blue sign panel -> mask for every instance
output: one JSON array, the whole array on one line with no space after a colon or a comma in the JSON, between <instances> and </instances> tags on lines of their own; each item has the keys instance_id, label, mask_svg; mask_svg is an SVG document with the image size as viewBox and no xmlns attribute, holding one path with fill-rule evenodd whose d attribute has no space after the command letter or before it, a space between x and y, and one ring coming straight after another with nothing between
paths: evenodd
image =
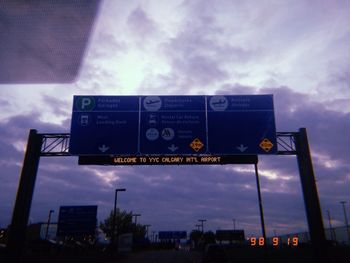
<instances>
[{"instance_id":1,"label":"blue sign panel","mask_svg":"<svg viewBox=\"0 0 350 263\"><path fill-rule=\"evenodd\" d=\"M139 97L133 96L125 96L121 97L113 96L74 96L73 114L71 126L70 149L71 154L87 155L96 154L106 155L113 154L135 154L138 152L139 104Z\"/></svg>"},{"instance_id":2,"label":"blue sign panel","mask_svg":"<svg viewBox=\"0 0 350 263\"><path fill-rule=\"evenodd\" d=\"M140 150L140 154L198 154L206 152L206 125L205 102L205 96L149 96L147 97L142 97L141 101L142 107L141 106ZM194 149L190 144L196 139L204 144L203 146Z\"/></svg>"},{"instance_id":3,"label":"blue sign panel","mask_svg":"<svg viewBox=\"0 0 350 263\"><path fill-rule=\"evenodd\" d=\"M208 123L208 136L209 144L208 149L210 153L215 154L272 154L277 152L276 132L274 116L273 95L247 95L245 96L215 96L207 97Z\"/></svg>"},{"instance_id":4,"label":"blue sign panel","mask_svg":"<svg viewBox=\"0 0 350 263\"><path fill-rule=\"evenodd\" d=\"M77 155L134 155L138 156L151 155L200 155L204 154L229 155L242 155L273 154L277 153L276 133L272 95L248 95L246 96L75 96L74 100L70 144L70 153Z\"/></svg>"},{"instance_id":5,"label":"blue sign panel","mask_svg":"<svg viewBox=\"0 0 350 263\"><path fill-rule=\"evenodd\" d=\"M94 235L95 230L97 222L97 206L61 206L60 208L59 215L57 232L57 236L75 236Z\"/></svg>"},{"instance_id":6,"label":"blue sign panel","mask_svg":"<svg viewBox=\"0 0 350 263\"><path fill-rule=\"evenodd\" d=\"M187 237L187 232L185 231L159 231L158 236L158 238L162 240L179 239L186 239Z\"/></svg>"}]
</instances>

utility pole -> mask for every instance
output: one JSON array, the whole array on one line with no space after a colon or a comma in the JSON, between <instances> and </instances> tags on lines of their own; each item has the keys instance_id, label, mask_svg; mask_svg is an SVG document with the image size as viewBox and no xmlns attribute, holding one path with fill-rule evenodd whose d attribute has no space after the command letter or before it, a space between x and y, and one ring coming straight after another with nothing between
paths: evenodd
<instances>
[{"instance_id":1,"label":"utility pole","mask_svg":"<svg viewBox=\"0 0 350 263\"><path fill-rule=\"evenodd\" d=\"M198 219L200 220L197 220L201 222L202 234L204 233L204 222L206 222L206 219Z\"/></svg>"},{"instance_id":2,"label":"utility pole","mask_svg":"<svg viewBox=\"0 0 350 263\"><path fill-rule=\"evenodd\" d=\"M45 240L49 239L48 238L48 235L49 227L51 219L51 215L54 211L55 210L50 210L49 213L47 225L46 229Z\"/></svg>"},{"instance_id":3,"label":"utility pole","mask_svg":"<svg viewBox=\"0 0 350 263\"><path fill-rule=\"evenodd\" d=\"M326 210L328 217L330 232L331 239L332 241L336 241L336 239L335 235L334 230L331 223L331 218L330 211L328 210Z\"/></svg>"},{"instance_id":4,"label":"utility pole","mask_svg":"<svg viewBox=\"0 0 350 263\"><path fill-rule=\"evenodd\" d=\"M137 217L140 217L142 215L140 214L132 214L133 217L135 217L135 225L137 225Z\"/></svg>"}]
</instances>

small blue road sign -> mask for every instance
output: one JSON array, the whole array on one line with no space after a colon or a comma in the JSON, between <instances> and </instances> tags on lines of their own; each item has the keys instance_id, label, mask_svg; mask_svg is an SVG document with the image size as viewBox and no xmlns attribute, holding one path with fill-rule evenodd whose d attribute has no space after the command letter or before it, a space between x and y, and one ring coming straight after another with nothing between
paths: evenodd
<instances>
[{"instance_id":1,"label":"small blue road sign","mask_svg":"<svg viewBox=\"0 0 350 263\"><path fill-rule=\"evenodd\" d=\"M61 206L59 211L59 215L57 232L57 236L77 236L94 235L97 222L97 206Z\"/></svg>"},{"instance_id":2,"label":"small blue road sign","mask_svg":"<svg viewBox=\"0 0 350 263\"><path fill-rule=\"evenodd\" d=\"M187 237L187 232L185 231L159 231L158 236L159 239L163 240L180 239L186 239Z\"/></svg>"},{"instance_id":3,"label":"small blue road sign","mask_svg":"<svg viewBox=\"0 0 350 263\"><path fill-rule=\"evenodd\" d=\"M212 154L241 155L276 154L277 150L275 121L272 95L244 95L240 96L74 96L69 153L76 155L193 155Z\"/></svg>"}]
</instances>

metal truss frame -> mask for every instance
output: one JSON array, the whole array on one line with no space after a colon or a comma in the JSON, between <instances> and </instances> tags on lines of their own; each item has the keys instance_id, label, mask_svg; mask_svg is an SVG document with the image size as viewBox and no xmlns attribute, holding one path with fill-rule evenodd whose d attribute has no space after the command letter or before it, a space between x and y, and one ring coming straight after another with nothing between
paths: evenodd
<instances>
[{"instance_id":1,"label":"metal truss frame","mask_svg":"<svg viewBox=\"0 0 350 263\"><path fill-rule=\"evenodd\" d=\"M69 145L70 133L45 133L40 135L42 139L41 156L70 156L69 151ZM295 146L295 139L296 141L297 132L277 132L278 155L296 155L297 153Z\"/></svg>"}]
</instances>

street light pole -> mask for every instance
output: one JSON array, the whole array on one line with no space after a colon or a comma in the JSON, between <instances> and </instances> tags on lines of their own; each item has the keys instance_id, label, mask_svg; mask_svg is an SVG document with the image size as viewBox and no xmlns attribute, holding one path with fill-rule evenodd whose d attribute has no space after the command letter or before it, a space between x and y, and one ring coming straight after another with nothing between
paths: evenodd
<instances>
[{"instance_id":1,"label":"street light pole","mask_svg":"<svg viewBox=\"0 0 350 263\"><path fill-rule=\"evenodd\" d=\"M206 222L206 219L199 219L198 221L202 222L201 223L202 231L202 235L204 232L204 222Z\"/></svg>"},{"instance_id":2,"label":"street light pole","mask_svg":"<svg viewBox=\"0 0 350 263\"><path fill-rule=\"evenodd\" d=\"M119 188L115 189L115 191L114 207L113 214L112 228L111 243L111 255L113 256L114 247L115 241L116 220L116 216L117 202L117 193L120 192L126 191L126 189L124 188Z\"/></svg>"},{"instance_id":3,"label":"street light pole","mask_svg":"<svg viewBox=\"0 0 350 263\"><path fill-rule=\"evenodd\" d=\"M194 225L196 226L198 231L200 231L200 229L201 225L199 224Z\"/></svg>"},{"instance_id":4,"label":"street light pole","mask_svg":"<svg viewBox=\"0 0 350 263\"><path fill-rule=\"evenodd\" d=\"M232 219L233 221L234 230L236 230L236 219Z\"/></svg>"},{"instance_id":5,"label":"street light pole","mask_svg":"<svg viewBox=\"0 0 350 263\"><path fill-rule=\"evenodd\" d=\"M142 215L140 214L133 214L131 215L135 217L135 225L137 225L137 217L140 217Z\"/></svg>"},{"instance_id":6,"label":"street light pole","mask_svg":"<svg viewBox=\"0 0 350 263\"><path fill-rule=\"evenodd\" d=\"M331 239L332 241L336 241L336 238L334 236L335 233L334 233L331 222L331 218L330 211L328 210L326 210L328 217L330 232Z\"/></svg>"},{"instance_id":7,"label":"street light pole","mask_svg":"<svg viewBox=\"0 0 350 263\"><path fill-rule=\"evenodd\" d=\"M49 213L47 225L46 229L45 240L49 239L48 238L48 232L51 219L51 215L54 211L55 210L50 210Z\"/></svg>"},{"instance_id":8,"label":"street light pole","mask_svg":"<svg viewBox=\"0 0 350 263\"><path fill-rule=\"evenodd\" d=\"M156 241L156 231L152 231L152 242L155 243Z\"/></svg>"},{"instance_id":9,"label":"street light pole","mask_svg":"<svg viewBox=\"0 0 350 263\"><path fill-rule=\"evenodd\" d=\"M348 222L347 215L346 211L345 206L346 201L340 201L340 202L342 205L344 214L345 222L346 229L348 237L348 242L350 245L350 234Z\"/></svg>"}]
</instances>

